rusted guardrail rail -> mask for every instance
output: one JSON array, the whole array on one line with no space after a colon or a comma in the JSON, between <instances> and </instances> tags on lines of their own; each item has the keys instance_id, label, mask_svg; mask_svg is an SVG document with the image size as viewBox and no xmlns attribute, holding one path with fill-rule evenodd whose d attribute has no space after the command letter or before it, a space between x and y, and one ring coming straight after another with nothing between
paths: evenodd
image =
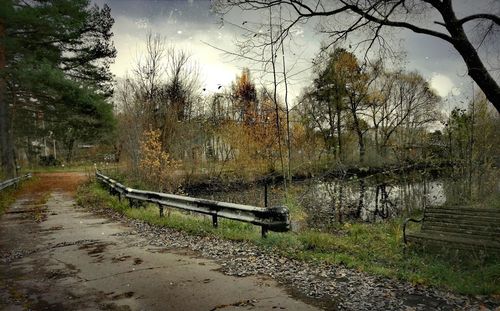
<instances>
[{"instance_id":1,"label":"rusted guardrail rail","mask_svg":"<svg viewBox=\"0 0 500 311\"><path fill-rule=\"evenodd\" d=\"M11 186L16 185L21 181L32 177L31 173L29 173L22 176L17 177L12 179L6 180L0 183L0 191Z\"/></svg>"},{"instance_id":2,"label":"rusted guardrail rail","mask_svg":"<svg viewBox=\"0 0 500 311\"><path fill-rule=\"evenodd\" d=\"M282 232L289 231L290 227L289 212L286 207L258 207L246 205L216 201L162 193L133 189L126 186L97 171L95 176L99 181L107 186L111 194L118 195L120 199L123 197L128 199L131 206L136 205L135 202L142 201L157 204L159 208L160 217L164 217L164 207L170 207L212 216L212 222L214 227L218 226L218 217L250 223L262 227L262 236L265 237L268 231Z\"/></svg>"}]
</instances>

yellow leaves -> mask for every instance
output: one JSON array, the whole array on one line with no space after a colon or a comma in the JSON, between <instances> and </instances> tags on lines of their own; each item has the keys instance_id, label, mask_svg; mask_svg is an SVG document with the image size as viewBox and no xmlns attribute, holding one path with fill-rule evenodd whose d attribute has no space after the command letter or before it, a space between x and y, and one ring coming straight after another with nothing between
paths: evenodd
<instances>
[{"instance_id":1,"label":"yellow leaves","mask_svg":"<svg viewBox=\"0 0 500 311\"><path fill-rule=\"evenodd\" d=\"M161 134L159 130L148 130L143 133L143 139L141 140L140 147L141 159L139 165L140 170L146 181L155 187L159 191L166 189L171 192L175 187L172 177L174 172L180 166L180 162L172 159L168 153L163 150L160 138Z\"/></svg>"},{"instance_id":2,"label":"yellow leaves","mask_svg":"<svg viewBox=\"0 0 500 311\"><path fill-rule=\"evenodd\" d=\"M355 56L351 53L344 51L343 51L338 58L338 61L334 64L337 72L352 73L354 73L358 71L359 67L358 62Z\"/></svg>"},{"instance_id":3,"label":"yellow leaves","mask_svg":"<svg viewBox=\"0 0 500 311\"><path fill-rule=\"evenodd\" d=\"M371 103L381 103L385 101L387 96L386 94L381 91L377 90L372 90L368 95L368 102Z\"/></svg>"}]
</instances>

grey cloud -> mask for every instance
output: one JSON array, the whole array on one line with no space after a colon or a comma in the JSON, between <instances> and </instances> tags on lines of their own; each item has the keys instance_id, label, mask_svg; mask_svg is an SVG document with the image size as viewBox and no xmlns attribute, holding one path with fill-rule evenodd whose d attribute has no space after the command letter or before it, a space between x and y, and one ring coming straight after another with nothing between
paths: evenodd
<instances>
[{"instance_id":1,"label":"grey cloud","mask_svg":"<svg viewBox=\"0 0 500 311\"><path fill-rule=\"evenodd\" d=\"M204 54L210 55L209 64L213 69L216 62L220 62L222 68L235 71L244 66L253 67L242 60L230 64L228 58L201 43L205 41L224 49L235 51L234 41L243 31L237 26L247 26L264 20L265 16L262 12L242 12L234 9L225 17L226 23L220 28L220 17L210 11L210 0L148 1L118 0L94 0L98 4L108 3L116 20L114 30L119 56L116 67L130 65L132 60L123 59L131 56L135 45L144 41L147 31L161 34L170 42L184 46L191 46L199 56L200 65L203 66ZM393 46L397 46L398 40L404 39L403 46L407 54L407 69L420 71L429 81L435 73L445 76L452 80L455 86L467 85L464 95L470 87L470 79L466 76L466 69L462 59L446 42L430 37L416 34L409 31L388 31L394 37ZM298 72L310 66L310 62L319 49L320 43L326 37L317 33L316 26L320 19L315 19L297 29L291 37L296 44L289 52L290 58L288 62L292 64L299 58L300 64L294 69ZM454 2L459 16L479 11L485 7L491 10L499 6L500 1L471 1L462 0ZM292 81L294 85L293 92L298 95L301 87L308 85L311 80L311 71L297 75ZM488 53L486 57L493 67L499 67L499 49L485 49ZM360 37L352 36L351 43ZM362 51L357 51L358 56L362 57ZM500 44L498 39L495 44Z\"/></svg>"}]
</instances>

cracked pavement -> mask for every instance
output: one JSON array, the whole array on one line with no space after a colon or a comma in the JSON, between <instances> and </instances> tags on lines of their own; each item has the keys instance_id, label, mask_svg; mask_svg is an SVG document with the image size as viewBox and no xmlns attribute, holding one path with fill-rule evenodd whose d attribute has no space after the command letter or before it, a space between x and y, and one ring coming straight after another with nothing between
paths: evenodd
<instances>
[{"instance_id":1,"label":"cracked pavement","mask_svg":"<svg viewBox=\"0 0 500 311\"><path fill-rule=\"evenodd\" d=\"M222 274L218 270L222 267L212 260L200 258L195 254L184 253L150 245L149 241L133 232L132 228L118 222L114 222L78 208L73 197L74 187L86 177L82 174L77 176L78 181L69 186L67 178L75 178L75 174L43 174L39 177L45 188L23 193L0 220L0 309L9 310L318 310L312 306L291 296L272 279L260 277L235 277ZM46 202L40 199L41 194L36 191L44 192Z\"/></svg>"}]
</instances>

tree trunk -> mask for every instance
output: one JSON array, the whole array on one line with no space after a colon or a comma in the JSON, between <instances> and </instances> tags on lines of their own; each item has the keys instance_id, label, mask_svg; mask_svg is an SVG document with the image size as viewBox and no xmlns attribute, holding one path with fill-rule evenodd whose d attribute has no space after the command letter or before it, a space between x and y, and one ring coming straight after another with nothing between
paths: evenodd
<instances>
[{"instance_id":1,"label":"tree trunk","mask_svg":"<svg viewBox=\"0 0 500 311\"><path fill-rule=\"evenodd\" d=\"M355 215L357 220L361 219L361 214L363 209L365 208L364 201L366 190L366 184L364 179L360 179L359 181L360 189L360 196L358 202L358 207L356 211L356 215Z\"/></svg>"},{"instance_id":2,"label":"tree trunk","mask_svg":"<svg viewBox=\"0 0 500 311\"><path fill-rule=\"evenodd\" d=\"M462 23L458 21L450 2L446 4L441 12L447 29L453 39L451 43L461 56L466 64L468 71L468 75L474 80L484 93L489 101L493 104L497 111L500 112L500 87L485 67L476 50L465 33Z\"/></svg>"},{"instance_id":3,"label":"tree trunk","mask_svg":"<svg viewBox=\"0 0 500 311\"><path fill-rule=\"evenodd\" d=\"M11 178L15 176L15 167L13 143L11 130L10 132L11 124L9 105L6 96L6 86L4 78L0 74L0 138L1 160L1 166L3 173L7 178ZM6 53L4 45L0 45L0 72L2 75L6 64ZM0 42L4 42L5 33L3 20L0 20Z\"/></svg>"},{"instance_id":4,"label":"tree trunk","mask_svg":"<svg viewBox=\"0 0 500 311\"><path fill-rule=\"evenodd\" d=\"M7 178L11 178L15 176L15 165L14 156L13 143L10 130L9 132L11 122L9 114L9 107L4 95L5 85L4 81L0 78L0 142L2 171Z\"/></svg>"},{"instance_id":5,"label":"tree trunk","mask_svg":"<svg viewBox=\"0 0 500 311\"><path fill-rule=\"evenodd\" d=\"M323 136L325 136L325 142L327 145L330 152L333 147L334 158L337 158L338 153L336 152L338 151L334 143L335 122L334 121L335 116L332 109L332 103L328 101L328 113L329 131L330 132Z\"/></svg>"},{"instance_id":6,"label":"tree trunk","mask_svg":"<svg viewBox=\"0 0 500 311\"><path fill-rule=\"evenodd\" d=\"M283 182L285 197L287 196L287 181L284 163L283 153L281 141L281 134L279 114L279 110L277 90L278 84L277 80L276 61L275 56L277 52L274 48L273 40L272 17L272 12L270 6L269 11L270 40L271 42L270 46L271 54L271 61L273 76L273 100L275 108L276 118L276 123L278 144L280 161L283 178Z\"/></svg>"},{"instance_id":7,"label":"tree trunk","mask_svg":"<svg viewBox=\"0 0 500 311\"><path fill-rule=\"evenodd\" d=\"M67 148L66 161L68 165L71 163L73 154L74 145L75 141L74 139L69 139L71 140L67 141L66 146Z\"/></svg>"},{"instance_id":8,"label":"tree trunk","mask_svg":"<svg viewBox=\"0 0 500 311\"><path fill-rule=\"evenodd\" d=\"M365 157L365 146L364 141L363 134L361 131L357 131L358 137L359 155L360 163L364 163Z\"/></svg>"},{"instance_id":9,"label":"tree trunk","mask_svg":"<svg viewBox=\"0 0 500 311\"><path fill-rule=\"evenodd\" d=\"M336 104L337 123L336 126L337 126L338 142L338 153L340 161L343 161L342 143L341 134L341 109L340 104L338 101Z\"/></svg>"},{"instance_id":10,"label":"tree trunk","mask_svg":"<svg viewBox=\"0 0 500 311\"><path fill-rule=\"evenodd\" d=\"M457 49L464 59L467 66L468 71L468 75L474 80L484 93L488 99L494 106L499 113L500 111L500 87L495 81L484 66L480 59L475 50L469 42L462 45L467 46L471 46L463 48L455 45Z\"/></svg>"},{"instance_id":11,"label":"tree trunk","mask_svg":"<svg viewBox=\"0 0 500 311\"><path fill-rule=\"evenodd\" d=\"M360 127L359 120L356 113L356 109L354 108L350 108L353 118L356 133L358 137L359 155L359 159L360 163L364 162L365 151L364 138L363 132Z\"/></svg>"}]
</instances>

